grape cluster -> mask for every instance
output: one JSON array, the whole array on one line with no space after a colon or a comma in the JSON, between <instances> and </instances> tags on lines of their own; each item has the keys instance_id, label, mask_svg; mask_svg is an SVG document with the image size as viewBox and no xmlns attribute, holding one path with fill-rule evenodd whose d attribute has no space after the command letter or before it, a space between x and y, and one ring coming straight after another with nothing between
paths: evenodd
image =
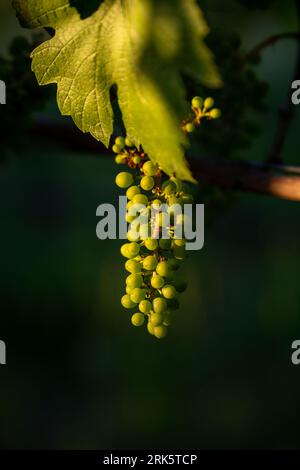
<instances>
[{"instance_id":1,"label":"grape cluster","mask_svg":"<svg viewBox=\"0 0 300 470\"><path fill-rule=\"evenodd\" d=\"M118 165L126 164L129 170L120 172L116 177L116 185L125 190L128 201L127 208L126 220L129 225L127 236L128 241L121 246L121 253L126 259L125 268L128 273L126 280L126 291L121 300L122 307L135 311L131 317L131 323L138 328L146 323L149 333L159 339L165 337L172 322L174 313L179 307L178 296L186 290L187 284L179 273L180 264L186 257L186 241L183 235L184 229L191 221L185 213L176 213L176 208L193 203L193 197L190 193L187 185L175 176L168 177L159 167L150 160L143 150L136 148L128 138L117 137L113 146L113 151L116 155L115 160ZM213 119L219 117L220 112L217 108L213 108L214 103L211 97L203 101L200 97L195 97L192 102L192 108L193 114L183 122L182 129L187 133L192 132L200 123L202 118ZM181 236L179 236L175 226L180 228Z\"/></svg>"}]
</instances>

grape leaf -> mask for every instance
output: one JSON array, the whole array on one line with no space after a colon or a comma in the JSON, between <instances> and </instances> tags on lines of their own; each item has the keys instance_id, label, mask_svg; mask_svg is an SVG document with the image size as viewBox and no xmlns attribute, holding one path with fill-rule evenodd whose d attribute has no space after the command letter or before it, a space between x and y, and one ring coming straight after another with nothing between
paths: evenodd
<instances>
[{"instance_id":1,"label":"grape leaf","mask_svg":"<svg viewBox=\"0 0 300 470\"><path fill-rule=\"evenodd\" d=\"M57 101L62 114L71 116L82 132L89 132L108 147L113 128L113 114L110 98L110 90L113 85L117 86L118 100L127 134L137 147L142 145L146 153L169 175L175 173L182 179L193 180L184 156L184 149L187 145L187 138L179 127L188 110L181 74L187 74L209 86L216 87L221 83L212 55L203 40L209 30L195 0L107 0L94 2L90 12L85 14L86 0L13 0L13 4L23 25L32 28L45 27L55 29L55 35L32 52L32 68L40 85L57 83Z\"/></svg>"}]
</instances>

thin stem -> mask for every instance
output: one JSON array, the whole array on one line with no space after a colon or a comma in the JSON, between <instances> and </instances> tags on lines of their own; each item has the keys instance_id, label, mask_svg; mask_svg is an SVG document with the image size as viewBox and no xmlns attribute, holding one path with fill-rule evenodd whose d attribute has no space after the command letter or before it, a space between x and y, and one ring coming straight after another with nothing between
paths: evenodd
<instances>
[{"instance_id":1,"label":"thin stem","mask_svg":"<svg viewBox=\"0 0 300 470\"><path fill-rule=\"evenodd\" d=\"M277 34L269 37L267 38L257 45L244 56L244 60L246 61L250 61L254 59L259 56L262 51L266 48L274 45L279 41L286 39L295 39L299 40L300 38L300 33L298 32L287 32L285 33Z\"/></svg>"}]
</instances>

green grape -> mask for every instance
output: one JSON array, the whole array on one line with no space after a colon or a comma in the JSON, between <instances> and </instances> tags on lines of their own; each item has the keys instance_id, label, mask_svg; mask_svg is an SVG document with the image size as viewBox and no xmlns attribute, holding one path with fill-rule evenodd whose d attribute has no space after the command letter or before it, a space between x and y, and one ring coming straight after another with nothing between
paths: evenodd
<instances>
[{"instance_id":1,"label":"green grape","mask_svg":"<svg viewBox=\"0 0 300 470\"><path fill-rule=\"evenodd\" d=\"M186 257L186 252L184 247L175 246L173 250L174 257L179 260L184 260Z\"/></svg>"},{"instance_id":2,"label":"green grape","mask_svg":"<svg viewBox=\"0 0 300 470\"><path fill-rule=\"evenodd\" d=\"M167 310L167 303L165 299L161 297L158 297L153 300L153 308L155 313L161 314L165 311Z\"/></svg>"},{"instance_id":3,"label":"green grape","mask_svg":"<svg viewBox=\"0 0 300 470\"><path fill-rule=\"evenodd\" d=\"M165 195L170 195L176 192L176 186L174 182L170 180L168 180L162 184L162 189Z\"/></svg>"},{"instance_id":4,"label":"green grape","mask_svg":"<svg viewBox=\"0 0 300 470\"><path fill-rule=\"evenodd\" d=\"M145 299L146 295L146 290L144 289L138 288L134 288L130 296L130 299L137 304L138 304L143 300Z\"/></svg>"},{"instance_id":5,"label":"green grape","mask_svg":"<svg viewBox=\"0 0 300 470\"><path fill-rule=\"evenodd\" d=\"M168 261L168 265L171 270L175 271L179 269L179 264L177 260L173 258L170 258Z\"/></svg>"},{"instance_id":6,"label":"green grape","mask_svg":"<svg viewBox=\"0 0 300 470\"><path fill-rule=\"evenodd\" d=\"M183 204L192 204L194 201L194 199L192 195L190 194L184 194L181 196L181 200Z\"/></svg>"},{"instance_id":7,"label":"green grape","mask_svg":"<svg viewBox=\"0 0 300 470\"><path fill-rule=\"evenodd\" d=\"M139 231L140 239L146 241L149 237L150 228L148 224L143 224L142 226L141 224Z\"/></svg>"},{"instance_id":8,"label":"green grape","mask_svg":"<svg viewBox=\"0 0 300 470\"><path fill-rule=\"evenodd\" d=\"M154 208L157 209L162 205L162 201L158 199L154 199L151 203L151 206L159 206Z\"/></svg>"},{"instance_id":9,"label":"green grape","mask_svg":"<svg viewBox=\"0 0 300 470\"><path fill-rule=\"evenodd\" d=\"M125 189L132 185L133 181L133 175L127 172L122 172L118 174L115 180L117 186L123 189Z\"/></svg>"},{"instance_id":10,"label":"green grape","mask_svg":"<svg viewBox=\"0 0 300 470\"><path fill-rule=\"evenodd\" d=\"M213 98L209 97L204 100L204 108L208 110L209 109L213 107L215 102Z\"/></svg>"},{"instance_id":11,"label":"green grape","mask_svg":"<svg viewBox=\"0 0 300 470\"><path fill-rule=\"evenodd\" d=\"M141 161L141 158L139 156L135 156L134 158L133 156L133 163L137 165L139 165Z\"/></svg>"},{"instance_id":12,"label":"green grape","mask_svg":"<svg viewBox=\"0 0 300 470\"><path fill-rule=\"evenodd\" d=\"M163 296L167 299L172 299L176 297L176 290L174 286L170 285L166 285L162 288L162 292Z\"/></svg>"},{"instance_id":13,"label":"green grape","mask_svg":"<svg viewBox=\"0 0 300 470\"><path fill-rule=\"evenodd\" d=\"M131 318L131 322L134 326L139 327L143 325L145 320L145 316L141 313L134 313Z\"/></svg>"},{"instance_id":14,"label":"green grape","mask_svg":"<svg viewBox=\"0 0 300 470\"><path fill-rule=\"evenodd\" d=\"M186 245L186 241L185 239L177 238L179 239L174 239L173 242L175 246L184 247Z\"/></svg>"},{"instance_id":15,"label":"green grape","mask_svg":"<svg viewBox=\"0 0 300 470\"><path fill-rule=\"evenodd\" d=\"M164 317L163 325L166 326L170 326L172 323L172 314L169 312L165 312Z\"/></svg>"},{"instance_id":16,"label":"green grape","mask_svg":"<svg viewBox=\"0 0 300 470\"><path fill-rule=\"evenodd\" d=\"M194 123L190 122L191 123L187 123L185 126L185 129L187 133L191 133L195 130L195 126Z\"/></svg>"},{"instance_id":17,"label":"green grape","mask_svg":"<svg viewBox=\"0 0 300 470\"><path fill-rule=\"evenodd\" d=\"M130 215L127 213L125 217L126 222L132 224L136 218L136 216Z\"/></svg>"},{"instance_id":18,"label":"green grape","mask_svg":"<svg viewBox=\"0 0 300 470\"><path fill-rule=\"evenodd\" d=\"M127 243L122 246L121 249L121 253L124 257L129 258L129 259L134 258L138 255L140 250L140 246L135 242L130 242L132 243Z\"/></svg>"},{"instance_id":19,"label":"green grape","mask_svg":"<svg viewBox=\"0 0 300 470\"><path fill-rule=\"evenodd\" d=\"M133 199L135 195L140 194L140 192L141 192L139 187L137 186L132 186L127 189L126 195L129 200L131 200Z\"/></svg>"},{"instance_id":20,"label":"green grape","mask_svg":"<svg viewBox=\"0 0 300 470\"><path fill-rule=\"evenodd\" d=\"M134 145L127 136L125 139L125 145L128 147L133 147Z\"/></svg>"},{"instance_id":21,"label":"green grape","mask_svg":"<svg viewBox=\"0 0 300 470\"><path fill-rule=\"evenodd\" d=\"M115 162L119 165L125 163L125 159L123 155L117 155L115 158Z\"/></svg>"},{"instance_id":22,"label":"green grape","mask_svg":"<svg viewBox=\"0 0 300 470\"><path fill-rule=\"evenodd\" d=\"M164 320L164 316L160 314L154 313L153 312L150 316L150 320L151 324L155 327L160 325L162 324Z\"/></svg>"},{"instance_id":23,"label":"green grape","mask_svg":"<svg viewBox=\"0 0 300 470\"><path fill-rule=\"evenodd\" d=\"M116 144L114 145L113 145L112 149L114 153L118 154L122 151L122 147Z\"/></svg>"},{"instance_id":24,"label":"green grape","mask_svg":"<svg viewBox=\"0 0 300 470\"><path fill-rule=\"evenodd\" d=\"M137 232L133 230L129 230L127 233L127 239L131 242L135 242L139 241L140 237L140 236Z\"/></svg>"},{"instance_id":25,"label":"green grape","mask_svg":"<svg viewBox=\"0 0 300 470\"><path fill-rule=\"evenodd\" d=\"M143 283L143 278L141 274L130 274L126 279L126 283L130 288L135 289L133 288L141 287Z\"/></svg>"},{"instance_id":26,"label":"green grape","mask_svg":"<svg viewBox=\"0 0 300 470\"><path fill-rule=\"evenodd\" d=\"M125 269L129 272L133 274L136 274L141 272L141 266L139 262L133 259L130 259L126 261L125 265Z\"/></svg>"},{"instance_id":27,"label":"green grape","mask_svg":"<svg viewBox=\"0 0 300 470\"><path fill-rule=\"evenodd\" d=\"M150 301L146 300L142 300L139 304L139 310L144 314L149 314L152 308L152 305Z\"/></svg>"},{"instance_id":28,"label":"green grape","mask_svg":"<svg viewBox=\"0 0 300 470\"><path fill-rule=\"evenodd\" d=\"M162 325L159 326L155 327L154 328L154 334L156 338L161 339L166 337L168 331L166 326Z\"/></svg>"},{"instance_id":29,"label":"green grape","mask_svg":"<svg viewBox=\"0 0 300 470\"><path fill-rule=\"evenodd\" d=\"M156 269L157 274L158 274L163 277L167 277L169 273L169 266L167 261L162 261L157 264Z\"/></svg>"},{"instance_id":30,"label":"green grape","mask_svg":"<svg viewBox=\"0 0 300 470\"><path fill-rule=\"evenodd\" d=\"M150 176L144 176L141 180L140 185L143 190L148 191L149 191L154 187L155 183L154 179Z\"/></svg>"},{"instance_id":31,"label":"green grape","mask_svg":"<svg viewBox=\"0 0 300 470\"><path fill-rule=\"evenodd\" d=\"M158 167L150 161L148 161L143 165L142 169L145 175L148 176L155 176L158 170Z\"/></svg>"},{"instance_id":32,"label":"green grape","mask_svg":"<svg viewBox=\"0 0 300 470\"><path fill-rule=\"evenodd\" d=\"M149 320L147 324L147 329L150 335L154 335L154 327Z\"/></svg>"},{"instance_id":33,"label":"green grape","mask_svg":"<svg viewBox=\"0 0 300 470\"><path fill-rule=\"evenodd\" d=\"M212 119L216 119L220 118L221 114L221 113L220 109L216 108L213 108L210 112L209 114Z\"/></svg>"},{"instance_id":34,"label":"green grape","mask_svg":"<svg viewBox=\"0 0 300 470\"><path fill-rule=\"evenodd\" d=\"M193 98L192 103L192 107L196 109L201 109L203 105L203 99L201 97L197 96Z\"/></svg>"},{"instance_id":35,"label":"green grape","mask_svg":"<svg viewBox=\"0 0 300 470\"><path fill-rule=\"evenodd\" d=\"M131 297L132 293L131 295L127 294L123 296L121 300L121 303L124 308L129 309L134 308L137 302L134 302Z\"/></svg>"},{"instance_id":36,"label":"green grape","mask_svg":"<svg viewBox=\"0 0 300 470\"><path fill-rule=\"evenodd\" d=\"M157 265L157 260L155 256L149 255L143 261L143 268L146 270L151 271L155 270L155 269Z\"/></svg>"},{"instance_id":37,"label":"green grape","mask_svg":"<svg viewBox=\"0 0 300 470\"><path fill-rule=\"evenodd\" d=\"M154 275L151 279L151 286L156 289L158 289L162 288L165 282L163 277L162 277L158 275Z\"/></svg>"},{"instance_id":38,"label":"green grape","mask_svg":"<svg viewBox=\"0 0 300 470\"><path fill-rule=\"evenodd\" d=\"M173 283L175 288L177 292L182 293L186 290L187 286L187 283L185 281L181 280L175 280Z\"/></svg>"},{"instance_id":39,"label":"green grape","mask_svg":"<svg viewBox=\"0 0 300 470\"><path fill-rule=\"evenodd\" d=\"M146 206L148 205L148 199L146 195L142 194L137 194L133 197L132 201L134 205L136 204L140 204Z\"/></svg>"},{"instance_id":40,"label":"green grape","mask_svg":"<svg viewBox=\"0 0 300 470\"><path fill-rule=\"evenodd\" d=\"M122 149L124 149L125 145L125 139L122 137L120 136L116 138L115 141L115 145L117 145Z\"/></svg>"},{"instance_id":41,"label":"green grape","mask_svg":"<svg viewBox=\"0 0 300 470\"><path fill-rule=\"evenodd\" d=\"M165 212L161 212L159 213L158 213L156 218L157 222L160 227L166 227L170 225L170 215Z\"/></svg>"},{"instance_id":42,"label":"green grape","mask_svg":"<svg viewBox=\"0 0 300 470\"><path fill-rule=\"evenodd\" d=\"M145 247L150 251L155 251L158 247L158 241L155 239L150 238L146 240L145 241Z\"/></svg>"},{"instance_id":43,"label":"green grape","mask_svg":"<svg viewBox=\"0 0 300 470\"><path fill-rule=\"evenodd\" d=\"M160 239L159 242L159 247L163 250L169 250L171 247L172 242L171 239Z\"/></svg>"},{"instance_id":44,"label":"green grape","mask_svg":"<svg viewBox=\"0 0 300 470\"><path fill-rule=\"evenodd\" d=\"M130 295L133 289L131 287L127 286L126 287L126 294L129 294Z\"/></svg>"}]
</instances>

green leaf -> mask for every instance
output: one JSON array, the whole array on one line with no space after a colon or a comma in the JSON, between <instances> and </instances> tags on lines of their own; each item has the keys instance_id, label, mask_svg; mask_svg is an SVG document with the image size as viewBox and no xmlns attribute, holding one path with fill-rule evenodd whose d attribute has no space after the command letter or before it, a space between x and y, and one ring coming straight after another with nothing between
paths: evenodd
<instances>
[{"instance_id":1,"label":"green leaf","mask_svg":"<svg viewBox=\"0 0 300 470\"><path fill-rule=\"evenodd\" d=\"M57 101L62 114L72 116L77 126L84 132L89 132L108 147L113 128L113 114L110 98L110 90L113 85L117 86L118 100L128 137L138 147L142 145L146 153L168 174L176 173L181 179L193 180L184 156L184 148L188 143L180 125L188 110L181 74L188 74L212 87L220 86L220 80L211 53L203 41L208 29L195 0L106 0L102 2L93 0L93 7L86 11L87 0L13 0L13 4L23 24L31 28L46 27L55 29L55 35L37 48L32 54L32 67L40 84L57 83Z\"/></svg>"}]
</instances>

